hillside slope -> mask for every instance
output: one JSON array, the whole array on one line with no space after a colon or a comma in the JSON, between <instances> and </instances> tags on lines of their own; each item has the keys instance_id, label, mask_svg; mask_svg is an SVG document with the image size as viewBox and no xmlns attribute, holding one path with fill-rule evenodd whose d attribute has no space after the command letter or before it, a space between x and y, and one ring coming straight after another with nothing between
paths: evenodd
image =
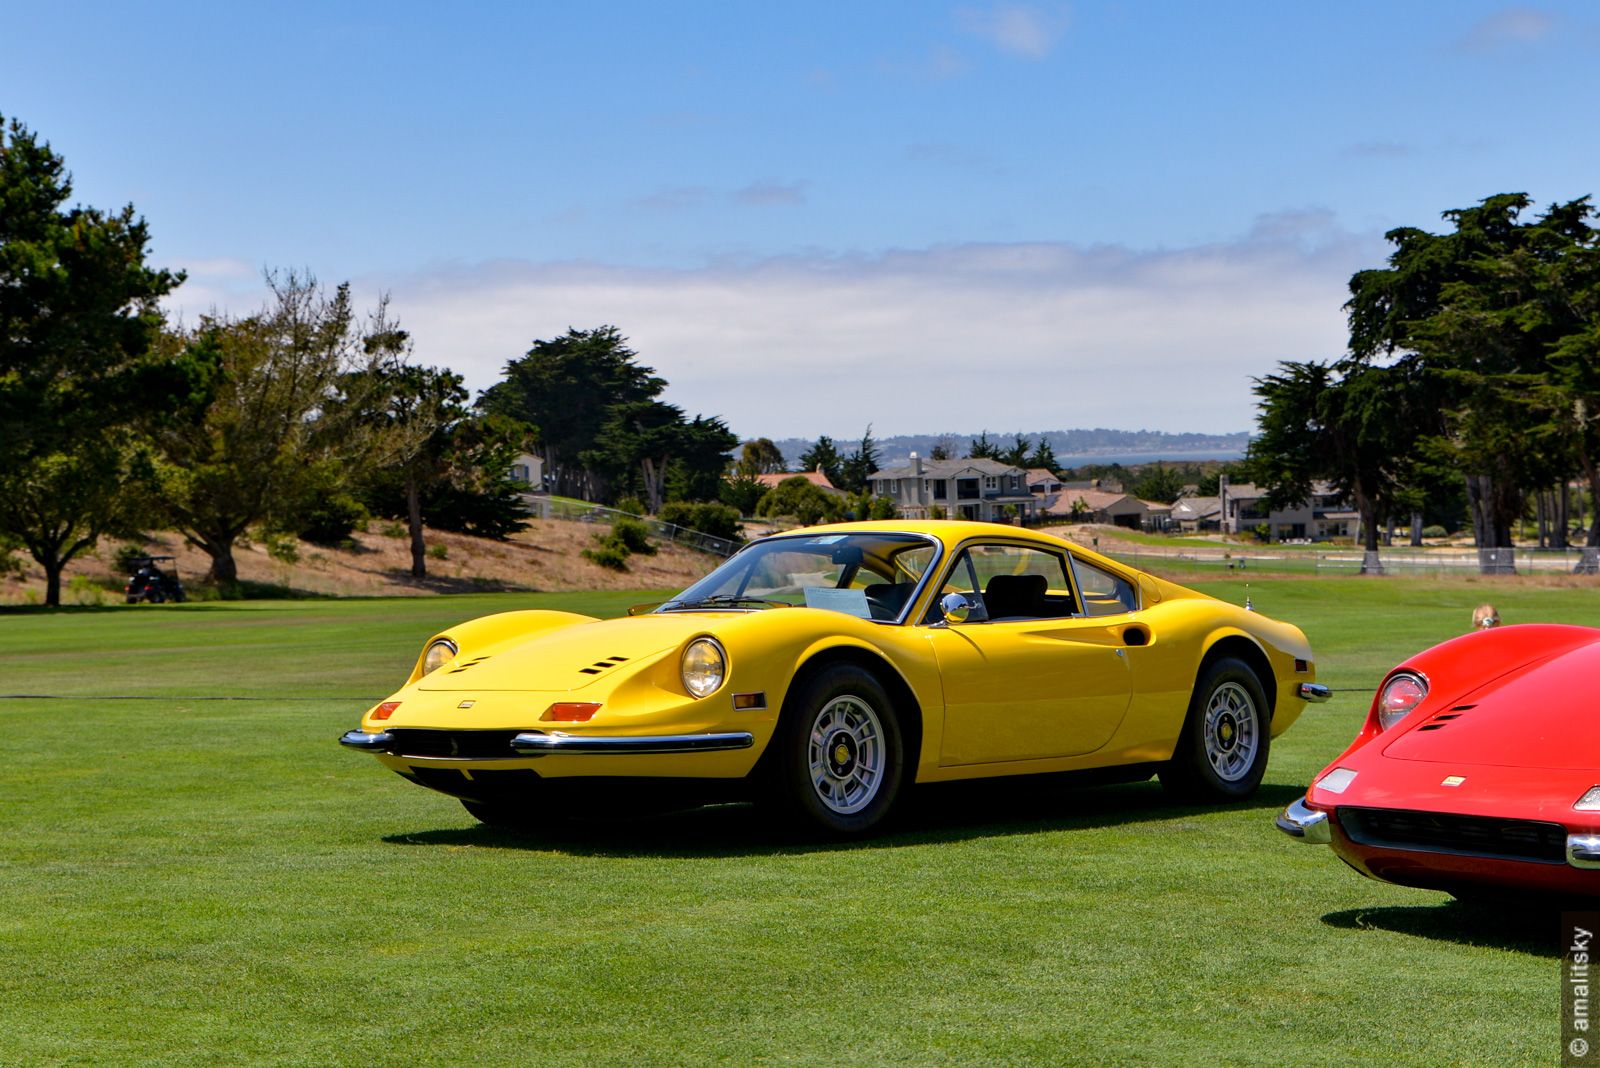
<instances>
[{"instance_id":1,"label":"hillside slope","mask_svg":"<svg viewBox=\"0 0 1600 1068\"><path fill-rule=\"evenodd\" d=\"M397 528L375 520L367 533L356 533L354 549L336 549L297 542L298 560L292 563L273 558L260 541L239 545L234 552L241 580L303 594L327 596L399 596L464 592L682 588L714 568L719 558L661 543L657 556L631 556L628 571L618 572L599 567L580 556L606 526L582 521L539 520L506 543L441 531L427 531L429 550L445 554L427 559L428 579L412 580L408 539L387 534ZM126 577L115 569L114 556L122 541L105 540L96 552L81 558L68 567L62 592L64 604L119 602ZM142 543L151 554L176 555L179 575L190 589L198 587L209 566L209 558L176 533L164 532ZM0 604L40 603L44 597L44 572L22 555L23 574L0 580Z\"/></svg>"}]
</instances>

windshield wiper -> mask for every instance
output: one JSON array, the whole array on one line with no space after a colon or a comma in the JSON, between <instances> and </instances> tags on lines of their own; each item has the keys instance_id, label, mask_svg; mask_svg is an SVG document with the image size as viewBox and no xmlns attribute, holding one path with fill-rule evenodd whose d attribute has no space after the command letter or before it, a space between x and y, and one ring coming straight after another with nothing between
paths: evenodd
<instances>
[{"instance_id":1,"label":"windshield wiper","mask_svg":"<svg viewBox=\"0 0 1600 1068\"><path fill-rule=\"evenodd\" d=\"M735 607L747 605L758 605L768 607L794 607L788 602L779 600L756 597L729 595L713 595L708 597L692 600L668 601L659 608L664 611L691 609L710 606L720 607L725 606Z\"/></svg>"}]
</instances>

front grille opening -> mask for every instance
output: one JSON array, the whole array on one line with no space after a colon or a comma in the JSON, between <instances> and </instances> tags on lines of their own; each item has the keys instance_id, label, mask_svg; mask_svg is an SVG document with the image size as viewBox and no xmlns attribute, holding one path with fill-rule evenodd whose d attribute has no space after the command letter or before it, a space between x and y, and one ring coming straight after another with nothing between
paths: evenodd
<instances>
[{"instance_id":1,"label":"front grille opening","mask_svg":"<svg viewBox=\"0 0 1600 1068\"><path fill-rule=\"evenodd\" d=\"M493 758L516 758L522 756L511 747L511 740L518 732L514 730L468 730L458 731L405 728L388 731L395 739L389 751L401 756L478 759Z\"/></svg>"},{"instance_id":2,"label":"front grille opening","mask_svg":"<svg viewBox=\"0 0 1600 1068\"><path fill-rule=\"evenodd\" d=\"M1556 864L1565 863L1566 832L1559 823L1404 810L1340 807L1337 817L1347 836L1359 844L1383 848L1410 849Z\"/></svg>"}]
</instances>

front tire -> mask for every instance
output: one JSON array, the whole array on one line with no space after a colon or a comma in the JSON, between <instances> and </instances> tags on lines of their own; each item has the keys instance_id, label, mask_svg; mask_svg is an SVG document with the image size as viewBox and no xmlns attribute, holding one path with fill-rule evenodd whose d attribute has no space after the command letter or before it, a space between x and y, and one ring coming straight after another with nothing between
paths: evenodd
<instances>
[{"instance_id":1,"label":"front tire","mask_svg":"<svg viewBox=\"0 0 1600 1068\"><path fill-rule=\"evenodd\" d=\"M1259 787L1266 768L1270 746L1270 722L1265 691L1251 666L1236 658L1219 658L1206 666L1194 690L1185 724L1170 762L1160 772L1161 783L1170 792L1186 799L1218 802L1237 801L1251 796Z\"/></svg>"},{"instance_id":2,"label":"front tire","mask_svg":"<svg viewBox=\"0 0 1600 1068\"><path fill-rule=\"evenodd\" d=\"M878 827L890 812L900 792L905 776L904 737L893 702L873 673L851 664L835 664L816 672L796 685L771 743L767 773L769 800L790 822L806 829L841 837L865 835Z\"/></svg>"}]
</instances>

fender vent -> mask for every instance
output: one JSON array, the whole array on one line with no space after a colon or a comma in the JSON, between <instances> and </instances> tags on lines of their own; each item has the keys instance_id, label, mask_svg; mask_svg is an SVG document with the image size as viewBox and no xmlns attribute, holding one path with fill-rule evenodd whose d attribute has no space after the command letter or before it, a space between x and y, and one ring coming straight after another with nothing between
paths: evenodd
<instances>
[{"instance_id":1,"label":"fender vent","mask_svg":"<svg viewBox=\"0 0 1600 1068\"><path fill-rule=\"evenodd\" d=\"M1449 723L1461 717L1463 713L1475 707L1475 705L1460 705L1452 708L1448 711L1436 715L1427 723L1416 729L1420 732L1439 730L1449 725Z\"/></svg>"},{"instance_id":2,"label":"fender vent","mask_svg":"<svg viewBox=\"0 0 1600 1068\"><path fill-rule=\"evenodd\" d=\"M629 658L620 656L614 656L595 662L592 666L579 669L580 673L591 675L597 675L608 669L627 662Z\"/></svg>"}]
</instances>

